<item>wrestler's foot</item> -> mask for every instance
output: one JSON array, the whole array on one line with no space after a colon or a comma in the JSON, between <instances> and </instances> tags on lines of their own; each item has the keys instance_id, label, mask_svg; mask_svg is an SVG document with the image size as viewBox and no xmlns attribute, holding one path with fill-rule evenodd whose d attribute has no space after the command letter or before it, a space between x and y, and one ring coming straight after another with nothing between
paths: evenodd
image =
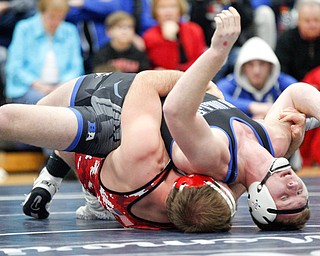
<instances>
[{"instance_id":1,"label":"wrestler's foot","mask_svg":"<svg viewBox=\"0 0 320 256\"><path fill-rule=\"evenodd\" d=\"M99 219L100 220L115 220L115 219L112 213L108 211L101 207L101 210L97 210L92 208L88 205L84 205L84 206L79 207L76 212L76 216L78 219L91 220Z\"/></svg>"},{"instance_id":2,"label":"wrestler's foot","mask_svg":"<svg viewBox=\"0 0 320 256\"><path fill-rule=\"evenodd\" d=\"M49 206L53 196L58 190L63 178L59 178L52 176L45 167L41 172L39 176L35 181L31 192L27 195L25 200L23 204L23 212L27 215L36 218L41 219L46 219L49 215Z\"/></svg>"},{"instance_id":3,"label":"wrestler's foot","mask_svg":"<svg viewBox=\"0 0 320 256\"><path fill-rule=\"evenodd\" d=\"M86 203L85 205L78 208L76 212L76 217L79 219L92 220L96 219L107 220L115 220L115 219L112 213L105 209L100 203L96 197L87 191L82 187L83 192L85 197Z\"/></svg>"}]
</instances>

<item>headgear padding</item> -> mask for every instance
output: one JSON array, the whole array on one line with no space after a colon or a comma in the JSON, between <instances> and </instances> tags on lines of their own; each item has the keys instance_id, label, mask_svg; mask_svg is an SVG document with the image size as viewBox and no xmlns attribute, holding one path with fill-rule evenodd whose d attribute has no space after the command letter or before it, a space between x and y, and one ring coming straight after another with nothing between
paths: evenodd
<instances>
[{"instance_id":1,"label":"headgear padding","mask_svg":"<svg viewBox=\"0 0 320 256\"><path fill-rule=\"evenodd\" d=\"M303 211L307 207L308 203L303 207L298 209L286 210L277 210L277 207L266 185L265 184L267 180L270 176L276 172L279 172L284 170L291 169L289 162L286 158L276 158L271 165L269 169L267 174L261 182L254 182L249 186L248 191L248 202L249 210L253 218L258 222L262 224L266 224L271 223L275 220L278 214L290 214L297 213Z\"/></svg>"},{"instance_id":2,"label":"headgear padding","mask_svg":"<svg viewBox=\"0 0 320 256\"><path fill-rule=\"evenodd\" d=\"M196 187L198 188L204 186L209 186L211 187L221 195L226 202L230 209L231 214L231 218L233 217L236 212L236 203L233 196L232 195L229 190L228 190L224 187L219 185L212 177L208 176L195 174L190 174L192 175L186 175L179 178L175 181L173 186L180 191L181 191L185 188Z\"/></svg>"}]
</instances>

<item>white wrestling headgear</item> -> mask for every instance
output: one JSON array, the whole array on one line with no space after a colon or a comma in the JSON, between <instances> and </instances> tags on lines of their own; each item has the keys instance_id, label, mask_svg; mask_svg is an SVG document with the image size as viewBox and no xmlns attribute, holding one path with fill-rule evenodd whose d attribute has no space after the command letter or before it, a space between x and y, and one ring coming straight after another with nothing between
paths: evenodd
<instances>
[{"instance_id":1,"label":"white wrestling headgear","mask_svg":"<svg viewBox=\"0 0 320 256\"><path fill-rule=\"evenodd\" d=\"M180 191L182 191L184 188L197 187L207 186L208 185L220 194L223 198L229 207L230 209L231 215L231 219L232 219L236 212L236 203L234 198L230 191L225 188L224 186L220 186L212 177L204 175L194 174L189 174L191 175L186 175L179 178L174 182L173 187L174 187Z\"/></svg>"},{"instance_id":2,"label":"white wrestling headgear","mask_svg":"<svg viewBox=\"0 0 320 256\"><path fill-rule=\"evenodd\" d=\"M292 214L297 213L302 211L308 207L308 200L305 206L297 209L281 210L277 210L277 207L267 187L265 184L268 178L276 172L279 172L284 170L291 169L289 162L286 158L276 158L271 165L268 172L264 178L261 182L255 182L250 185L248 191L248 204L250 213L253 218L258 222L262 224L268 224L273 222L276 218L278 214Z\"/></svg>"}]
</instances>

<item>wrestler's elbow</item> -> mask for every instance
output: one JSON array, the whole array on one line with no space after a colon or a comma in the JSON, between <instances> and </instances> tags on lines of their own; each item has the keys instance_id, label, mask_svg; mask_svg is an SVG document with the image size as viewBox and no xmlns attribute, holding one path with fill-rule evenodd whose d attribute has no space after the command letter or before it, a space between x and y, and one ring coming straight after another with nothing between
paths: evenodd
<instances>
[{"instance_id":1,"label":"wrestler's elbow","mask_svg":"<svg viewBox=\"0 0 320 256\"><path fill-rule=\"evenodd\" d=\"M164 117L168 126L171 124L174 124L175 121L178 121L182 119L180 117L181 113L181 109L179 112L179 108L175 106L174 102L165 100L163 107L163 111Z\"/></svg>"}]
</instances>

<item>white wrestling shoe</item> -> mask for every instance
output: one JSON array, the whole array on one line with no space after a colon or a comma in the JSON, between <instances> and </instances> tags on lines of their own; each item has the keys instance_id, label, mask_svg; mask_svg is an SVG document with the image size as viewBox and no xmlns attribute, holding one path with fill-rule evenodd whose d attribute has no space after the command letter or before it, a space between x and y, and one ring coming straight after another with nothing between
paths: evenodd
<instances>
[{"instance_id":1,"label":"white wrestling shoe","mask_svg":"<svg viewBox=\"0 0 320 256\"><path fill-rule=\"evenodd\" d=\"M35 218L42 219L46 219L49 215L49 206L52 199L54 195L58 190L63 179L52 176L47 170L45 166L40 173L39 177L35 180L31 192L27 195L25 200L22 205L23 205L23 212L27 215Z\"/></svg>"},{"instance_id":2,"label":"white wrestling shoe","mask_svg":"<svg viewBox=\"0 0 320 256\"><path fill-rule=\"evenodd\" d=\"M91 220L99 219L102 220L115 220L115 219L112 213L107 210L103 207L101 205L96 197L91 194L82 187L83 192L84 192L86 203L85 205L78 208L76 212L76 216L78 219Z\"/></svg>"}]
</instances>

